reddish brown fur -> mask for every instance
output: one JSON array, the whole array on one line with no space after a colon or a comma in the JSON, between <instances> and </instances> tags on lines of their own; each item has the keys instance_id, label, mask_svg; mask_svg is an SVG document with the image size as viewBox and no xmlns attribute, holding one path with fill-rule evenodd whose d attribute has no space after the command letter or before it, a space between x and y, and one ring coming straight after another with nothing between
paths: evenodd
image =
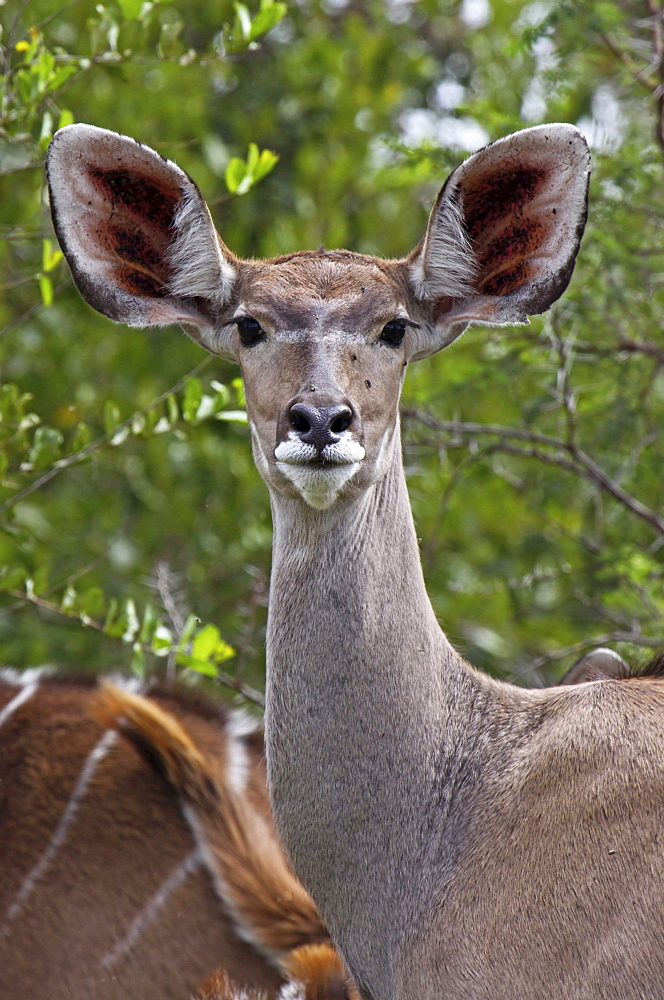
<instances>
[{"instance_id":1,"label":"reddish brown fur","mask_svg":"<svg viewBox=\"0 0 664 1000\"><path fill-rule=\"evenodd\" d=\"M258 990L247 995L229 976L224 969L218 969L201 984L193 1000L238 1000L242 997L246 1000L265 1000L265 994Z\"/></svg>"},{"instance_id":2,"label":"reddish brown fur","mask_svg":"<svg viewBox=\"0 0 664 1000\"><path fill-rule=\"evenodd\" d=\"M63 816L88 757L105 732L93 716L93 704L99 713L100 701L91 685L43 681L29 699L7 718L0 729L0 997L4 1000L127 1000L185 1000L210 970L222 965L235 981L273 996L280 982L279 974L262 955L270 926L260 929L261 940L250 945L240 938L236 925L216 893L209 873L201 863L181 883L153 923L146 927L132 950L111 968L104 969L100 961L120 941L151 898L196 846L182 813L180 797L182 773L175 770L169 781L127 739L119 738L99 763L66 835L11 921L7 915L27 877L44 855ZM167 730L178 736L189 753L178 756L180 766L189 758L191 767L190 791L204 798L201 761L208 762L211 771L224 774L228 752L225 710L160 692L137 702L152 708L159 725L143 741L158 741L161 764L167 740L158 738ZM265 784L262 742L246 739L249 772L246 794L239 798L255 821L252 831L270 840L264 860L285 867L272 829ZM243 889L241 862L217 834L215 856L235 865L237 893ZM18 693L16 685L0 679L0 713ZM210 800L205 822L212 829L214 811ZM120 691L126 709L132 697ZM253 845L247 840L243 848L249 857ZM271 891L268 879L262 890Z\"/></svg>"},{"instance_id":3,"label":"reddish brown fur","mask_svg":"<svg viewBox=\"0 0 664 1000\"><path fill-rule=\"evenodd\" d=\"M287 954L280 963L287 980L287 985L283 992L289 1000L360 1000L360 994L333 947L326 944L301 945ZM220 968L199 987L195 1000L265 1000L259 991L247 993L231 980L224 970Z\"/></svg>"},{"instance_id":4,"label":"reddish brown fur","mask_svg":"<svg viewBox=\"0 0 664 1000\"><path fill-rule=\"evenodd\" d=\"M104 725L117 728L131 739L167 776L171 784L192 806L215 861L228 906L248 938L267 955L279 957L290 949L309 942L327 942L329 938L312 901L288 866L271 820L255 808L248 797L235 791L229 782L227 759L205 757L174 718L149 699L135 695L105 683L95 702L94 712Z\"/></svg>"},{"instance_id":5,"label":"reddish brown fur","mask_svg":"<svg viewBox=\"0 0 664 1000\"><path fill-rule=\"evenodd\" d=\"M303 945L291 951L280 963L289 981L303 983L305 1000L360 1000L360 994L344 966L338 954L331 946L323 944Z\"/></svg>"}]
</instances>

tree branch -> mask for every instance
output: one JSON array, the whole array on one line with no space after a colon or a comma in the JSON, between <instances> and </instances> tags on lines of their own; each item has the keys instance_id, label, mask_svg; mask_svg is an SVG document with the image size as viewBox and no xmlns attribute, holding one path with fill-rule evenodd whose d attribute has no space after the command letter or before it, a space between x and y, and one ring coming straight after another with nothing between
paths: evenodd
<instances>
[{"instance_id":1,"label":"tree branch","mask_svg":"<svg viewBox=\"0 0 664 1000\"><path fill-rule=\"evenodd\" d=\"M211 360L211 357L206 357L203 361L146 407L137 411L111 431L105 434L70 456L55 463L42 475L6 500L0 507L0 516L17 503L43 486L62 472L83 460L107 444L118 432L131 427L136 417L147 413L163 403L169 396L180 391L184 386L189 378L194 377L201 373Z\"/></svg>"},{"instance_id":2,"label":"tree branch","mask_svg":"<svg viewBox=\"0 0 664 1000\"><path fill-rule=\"evenodd\" d=\"M536 673L543 668L572 656L577 657L599 646L610 645L616 643L628 643L648 649L661 649L661 639L648 637L636 632L616 630L585 640L573 644L537 657L521 670L514 672L510 675L510 679L522 679L531 673Z\"/></svg>"},{"instance_id":3,"label":"tree branch","mask_svg":"<svg viewBox=\"0 0 664 1000\"><path fill-rule=\"evenodd\" d=\"M640 69L633 61L630 55L607 33L602 32L601 37L605 44L616 57L622 62L634 79L648 89L651 93L656 94L658 87L658 83Z\"/></svg>"},{"instance_id":4,"label":"tree branch","mask_svg":"<svg viewBox=\"0 0 664 1000\"><path fill-rule=\"evenodd\" d=\"M573 442L566 442L549 436L523 430L490 424L482 424L471 422L441 421L417 410L406 409L401 412L406 419L413 419L431 428L448 434L474 438L486 435L497 437L502 440L491 447L522 457L535 458L540 461L556 465L576 475L582 474L662 535L664 535L664 518L643 504L629 493ZM535 446L531 448L516 448L506 442L515 440L526 442Z\"/></svg>"}]
</instances>

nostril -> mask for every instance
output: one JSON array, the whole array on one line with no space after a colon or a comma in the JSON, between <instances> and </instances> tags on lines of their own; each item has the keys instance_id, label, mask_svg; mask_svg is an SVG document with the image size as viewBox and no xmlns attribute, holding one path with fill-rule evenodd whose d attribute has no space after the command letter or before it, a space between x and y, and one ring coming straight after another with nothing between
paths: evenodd
<instances>
[{"instance_id":1,"label":"nostril","mask_svg":"<svg viewBox=\"0 0 664 1000\"><path fill-rule=\"evenodd\" d=\"M349 409L348 411L337 416L330 425L331 432L335 434L340 434L349 428L352 421L352 415Z\"/></svg>"},{"instance_id":2,"label":"nostril","mask_svg":"<svg viewBox=\"0 0 664 1000\"><path fill-rule=\"evenodd\" d=\"M293 429L302 435L311 429L311 423L302 413L294 411L293 409L290 416L290 422Z\"/></svg>"}]
</instances>

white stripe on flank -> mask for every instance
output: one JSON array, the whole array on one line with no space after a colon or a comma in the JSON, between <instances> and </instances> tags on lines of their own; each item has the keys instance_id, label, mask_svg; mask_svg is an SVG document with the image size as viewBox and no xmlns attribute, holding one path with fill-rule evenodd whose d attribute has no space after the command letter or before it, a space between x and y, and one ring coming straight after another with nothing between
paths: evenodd
<instances>
[{"instance_id":1,"label":"white stripe on flank","mask_svg":"<svg viewBox=\"0 0 664 1000\"><path fill-rule=\"evenodd\" d=\"M226 726L228 738L227 742L228 780L232 789L237 795L241 795L245 790L250 771L250 761L244 737L256 727L252 719L240 710L236 710L229 716Z\"/></svg>"},{"instance_id":2,"label":"white stripe on flank","mask_svg":"<svg viewBox=\"0 0 664 1000\"><path fill-rule=\"evenodd\" d=\"M197 844L200 858L211 879L213 887L219 899L234 922L234 929L239 938L245 941L261 952L270 961L276 961L279 957L278 953L271 949L262 942L253 925L246 923L244 918L234 904L225 881L214 856L214 852L204 833L202 824L193 808L186 802L182 802L182 811Z\"/></svg>"},{"instance_id":3,"label":"white stripe on flank","mask_svg":"<svg viewBox=\"0 0 664 1000\"><path fill-rule=\"evenodd\" d=\"M59 849L64 842L91 780L99 764L118 737L116 731L108 730L98 742L89 755L81 771L73 792L50 841L37 863L27 875L7 913L6 921L0 932L0 939L8 934L11 923L18 915L37 882L52 863Z\"/></svg>"},{"instance_id":4,"label":"white stripe on flank","mask_svg":"<svg viewBox=\"0 0 664 1000\"><path fill-rule=\"evenodd\" d=\"M0 712L0 728L12 714L34 694L38 687L38 680L25 684L13 698L5 706Z\"/></svg>"},{"instance_id":5,"label":"white stripe on flank","mask_svg":"<svg viewBox=\"0 0 664 1000\"><path fill-rule=\"evenodd\" d=\"M155 921L173 893L183 884L186 879L201 863L201 859L199 850L196 846L173 871L156 891L142 911L132 922L126 934L101 960L101 964L104 969L109 970L119 962L134 947L145 930Z\"/></svg>"},{"instance_id":6,"label":"white stripe on flank","mask_svg":"<svg viewBox=\"0 0 664 1000\"><path fill-rule=\"evenodd\" d=\"M39 680L43 677L51 673L51 669L43 666L31 668L21 671L11 667L6 667L0 668L0 682L19 687L23 687L27 684L31 684Z\"/></svg>"},{"instance_id":7,"label":"white stripe on flank","mask_svg":"<svg viewBox=\"0 0 664 1000\"><path fill-rule=\"evenodd\" d=\"M298 981L294 980L290 980L281 986L278 996L278 1000L304 1000L306 994L306 990L304 985Z\"/></svg>"}]
</instances>

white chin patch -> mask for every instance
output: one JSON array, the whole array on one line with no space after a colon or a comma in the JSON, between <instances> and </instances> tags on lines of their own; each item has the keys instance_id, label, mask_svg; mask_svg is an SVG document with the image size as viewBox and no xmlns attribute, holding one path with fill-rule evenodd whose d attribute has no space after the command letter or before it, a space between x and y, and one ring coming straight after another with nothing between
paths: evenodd
<instances>
[{"instance_id":1,"label":"white chin patch","mask_svg":"<svg viewBox=\"0 0 664 1000\"><path fill-rule=\"evenodd\" d=\"M365 456L365 449L355 440L343 440L325 447L322 454L325 464L314 463L318 456L315 446L303 442L292 435L288 440L279 444L275 450L275 457L279 471L286 476L307 503L317 509L325 509L332 504L345 484L354 476Z\"/></svg>"},{"instance_id":2,"label":"white chin patch","mask_svg":"<svg viewBox=\"0 0 664 1000\"><path fill-rule=\"evenodd\" d=\"M355 474L361 463L312 467L281 462L277 462L277 467L291 482L308 504L317 509L325 509L333 503L341 489Z\"/></svg>"}]
</instances>

